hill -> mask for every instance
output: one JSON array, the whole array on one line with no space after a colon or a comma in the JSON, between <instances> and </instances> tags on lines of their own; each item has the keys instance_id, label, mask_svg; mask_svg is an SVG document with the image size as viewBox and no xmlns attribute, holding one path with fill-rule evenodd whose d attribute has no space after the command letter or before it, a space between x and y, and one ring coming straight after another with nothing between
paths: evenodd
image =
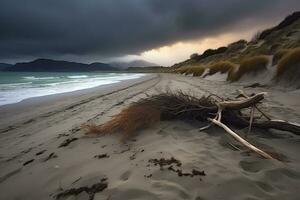
<instances>
[{"instance_id":1,"label":"hill","mask_svg":"<svg viewBox=\"0 0 300 200\"><path fill-rule=\"evenodd\" d=\"M122 69L128 69L130 67L148 67L157 66L157 64L153 63L143 60L133 60L135 61L125 62L115 62L109 63L111 66Z\"/></svg>"},{"instance_id":2,"label":"hill","mask_svg":"<svg viewBox=\"0 0 300 200\"><path fill-rule=\"evenodd\" d=\"M14 65L10 67L5 68L3 71L11 71L32 72L77 72L98 71L115 71L119 69L113 67L108 64L102 63L96 63L88 64L72 62L64 61L60 61L48 59L39 59L29 62L17 63Z\"/></svg>"},{"instance_id":3,"label":"hill","mask_svg":"<svg viewBox=\"0 0 300 200\"><path fill-rule=\"evenodd\" d=\"M6 68L13 66L13 65L5 63L0 63L0 71L1 71Z\"/></svg>"}]
</instances>

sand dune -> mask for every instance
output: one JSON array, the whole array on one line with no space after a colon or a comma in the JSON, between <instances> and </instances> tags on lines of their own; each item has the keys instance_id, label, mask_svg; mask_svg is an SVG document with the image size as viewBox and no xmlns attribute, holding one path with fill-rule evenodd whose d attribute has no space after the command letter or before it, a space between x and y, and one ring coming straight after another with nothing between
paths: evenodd
<instances>
[{"instance_id":1,"label":"sand dune","mask_svg":"<svg viewBox=\"0 0 300 200\"><path fill-rule=\"evenodd\" d=\"M229 143L239 145L225 134L222 129L214 127L206 131L198 131L202 124L177 121L164 121L148 129L139 132L126 143L120 143L120 134L95 137L84 136L84 131L80 129L80 125L87 122L100 124L110 119L111 116L118 113L130 103L149 95L169 90L181 90L200 96L213 92L226 97L236 96L236 89L242 89L248 93L268 91L265 108L277 118L286 119L296 122L300 122L300 94L298 90L288 92L284 90L264 87L244 88L245 84L240 82L234 83L207 80L195 77L187 77L174 74L148 75L140 79L79 92L30 100L13 105L0 107L0 169L0 199L98 199L122 200L127 199L192 199L197 200L214 199L298 199L300 186L300 159L298 155L300 148L299 137L286 132L253 130L247 139L266 149L274 151L280 154L284 161L280 163L259 158L254 154L232 148Z\"/></svg>"}]
</instances>

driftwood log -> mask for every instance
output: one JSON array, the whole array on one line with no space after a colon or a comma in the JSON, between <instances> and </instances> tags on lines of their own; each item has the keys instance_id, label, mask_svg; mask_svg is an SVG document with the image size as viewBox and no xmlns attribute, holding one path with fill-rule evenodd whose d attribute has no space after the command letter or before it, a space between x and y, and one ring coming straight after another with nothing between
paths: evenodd
<instances>
[{"instance_id":1,"label":"driftwood log","mask_svg":"<svg viewBox=\"0 0 300 200\"><path fill-rule=\"evenodd\" d=\"M270 155L258 148L248 142L231 129L229 126L234 127L249 128L248 132L250 132L252 127L255 127L263 129L276 129L293 133L299 135L300 133L300 125L282 120L275 120L270 117L257 106L263 101L265 93L259 93L252 96L246 95L243 91L239 91L241 95L238 95L244 99L229 99L225 100L217 95L211 95L198 98L181 92L173 93L168 92L148 97L133 103L123 110L109 121L101 125L84 125L84 127L88 129L87 134L105 134L117 132L123 132L123 141L132 133L140 129L148 127L161 120L171 120L175 119L186 120L195 120L208 123L208 125L200 129L201 130L207 129L214 124L224 129L229 134L246 147L267 159L274 159ZM254 116L255 110L265 118L257 120ZM243 114L242 110L251 108L251 112L250 116Z\"/></svg>"},{"instance_id":2,"label":"driftwood log","mask_svg":"<svg viewBox=\"0 0 300 200\"><path fill-rule=\"evenodd\" d=\"M300 135L300 124L283 120L275 119L273 119L265 113L258 108L256 104L255 103L254 107L257 111L261 113L266 119L265 121L257 122L252 123L253 128L254 127L266 129L275 129L283 131L287 131L292 133L296 135ZM251 98L242 91L242 90L238 90L241 96L247 99ZM244 120L245 125L249 125L248 121L246 120Z\"/></svg>"}]
</instances>

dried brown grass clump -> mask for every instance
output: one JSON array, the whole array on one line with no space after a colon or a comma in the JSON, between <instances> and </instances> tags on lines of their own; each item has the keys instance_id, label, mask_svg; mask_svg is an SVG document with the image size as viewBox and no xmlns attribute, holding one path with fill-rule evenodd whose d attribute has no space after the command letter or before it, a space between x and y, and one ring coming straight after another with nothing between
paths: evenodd
<instances>
[{"instance_id":1,"label":"dried brown grass clump","mask_svg":"<svg viewBox=\"0 0 300 200\"><path fill-rule=\"evenodd\" d=\"M243 60L240 65L239 69L233 74L229 77L228 78L229 81L237 81L246 74L256 74L259 72L267 69L267 65L269 61L269 60L268 56L263 56L256 56L246 59Z\"/></svg>"},{"instance_id":2,"label":"dried brown grass clump","mask_svg":"<svg viewBox=\"0 0 300 200\"><path fill-rule=\"evenodd\" d=\"M232 81L237 79L236 75L237 77L237 66L236 68L232 68L232 69L228 71L227 78L226 80L228 81Z\"/></svg>"},{"instance_id":3,"label":"dried brown grass clump","mask_svg":"<svg viewBox=\"0 0 300 200\"><path fill-rule=\"evenodd\" d=\"M204 73L205 69L204 67L199 66L197 67L193 67L189 70L192 72L193 76L200 76Z\"/></svg>"},{"instance_id":4,"label":"dried brown grass clump","mask_svg":"<svg viewBox=\"0 0 300 200\"><path fill-rule=\"evenodd\" d=\"M200 76L204 73L205 69L204 67L200 66L191 66L189 67L182 67L178 69L175 70L176 73L184 74L189 75L187 74L192 74L194 76Z\"/></svg>"},{"instance_id":5,"label":"dried brown grass clump","mask_svg":"<svg viewBox=\"0 0 300 200\"><path fill-rule=\"evenodd\" d=\"M146 128L159 121L160 119L160 111L152 106L144 105L134 104L123 110L119 114L115 116L109 121L102 125L96 126L98 125L83 125L85 126L83 127L88 129L87 134L107 134L111 133L122 132L123 134L123 139L127 138L130 134L140 129L145 128Z\"/></svg>"},{"instance_id":6,"label":"dried brown grass clump","mask_svg":"<svg viewBox=\"0 0 300 200\"><path fill-rule=\"evenodd\" d=\"M193 74L192 69L192 67L187 67L184 73L186 75Z\"/></svg>"},{"instance_id":7,"label":"dried brown grass clump","mask_svg":"<svg viewBox=\"0 0 300 200\"><path fill-rule=\"evenodd\" d=\"M278 64L279 60L291 50L289 49L281 49L279 50L275 53L273 58L272 63L274 65Z\"/></svg>"},{"instance_id":8,"label":"dried brown grass clump","mask_svg":"<svg viewBox=\"0 0 300 200\"><path fill-rule=\"evenodd\" d=\"M285 55L281 58L277 66L277 69L275 77L277 81L283 81L287 83L293 84L297 84L297 88L298 87L300 86L300 48L296 48L291 50Z\"/></svg>"},{"instance_id":9,"label":"dried brown grass clump","mask_svg":"<svg viewBox=\"0 0 300 200\"><path fill-rule=\"evenodd\" d=\"M188 72L189 68L190 67L181 67L175 70L176 73L185 74Z\"/></svg>"},{"instance_id":10,"label":"dried brown grass clump","mask_svg":"<svg viewBox=\"0 0 300 200\"><path fill-rule=\"evenodd\" d=\"M218 72L223 73L229 72L230 71L234 71L236 67L237 66L233 63L228 61L222 61L220 62L219 62L210 66L209 69L208 75L212 75Z\"/></svg>"}]
</instances>

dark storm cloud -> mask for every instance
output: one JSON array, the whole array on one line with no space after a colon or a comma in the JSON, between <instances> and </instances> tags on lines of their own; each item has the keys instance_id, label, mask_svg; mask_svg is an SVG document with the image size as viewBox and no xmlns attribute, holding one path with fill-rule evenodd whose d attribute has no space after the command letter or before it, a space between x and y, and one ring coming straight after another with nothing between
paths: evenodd
<instances>
[{"instance_id":1,"label":"dark storm cloud","mask_svg":"<svg viewBox=\"0 0 300 200\"><path fill-rule=\"evenodd\" d=\"M288 13L299 8L298 0L228 0L224 1L216 0L0 0L0 59L47 56L52 57L68 54L81 56L96 55L107 57L138 53L144 50L157 47L181 40L204 37L210 34L215 34L227 31L238 25L242 25L243 20L260 20Z\"/></svg>"}]
</instances>

